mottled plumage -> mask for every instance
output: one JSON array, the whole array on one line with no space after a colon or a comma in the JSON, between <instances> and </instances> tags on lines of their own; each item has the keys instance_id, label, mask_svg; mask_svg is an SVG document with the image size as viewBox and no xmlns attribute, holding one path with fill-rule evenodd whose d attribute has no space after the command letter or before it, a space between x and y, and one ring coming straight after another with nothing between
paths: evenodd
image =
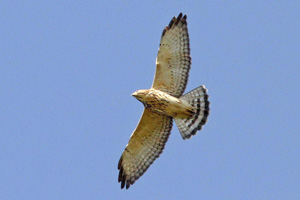
<instances>
[{"instance_id":1,"label":"mottled plumage","mask_svg":"<svg viewBox=\"0 0 300 200\"><path fill-rule=\"evenodd\" d=\"M174 17L169 24L163 31L156 61L156 70L154 80L151 89L135 91L132 95L142 102L145 108L137 127L132 134L128 143L118 163L119 175L118 181L121 182L121 188L129 188L139 177L143 175L156 158L162 153L171 131L173 118L175 121L183 139L189 138L202 128L206 122L209 111L209 104L207 90L203 85L182 96L186 87L191 63L188 29L186 20L187 16L180 13L178 17Z\"/></svg>"}]
</instances>

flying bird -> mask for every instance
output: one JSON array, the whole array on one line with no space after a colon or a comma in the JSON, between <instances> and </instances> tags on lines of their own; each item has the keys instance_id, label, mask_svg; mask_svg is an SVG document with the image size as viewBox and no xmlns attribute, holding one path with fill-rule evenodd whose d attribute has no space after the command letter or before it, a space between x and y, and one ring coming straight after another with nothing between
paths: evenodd
<instances>
[{"instance_id":1,"label":"flying bird","mask_svg":"<svg viewBox=\"0 0 300 200\"><path fill-rule=\"evenodd\" d=\"M187 27L187 16L180 13L177 18L173 17L168 26L165 27L162 33L159 49L156 60L156 70L153 83L150 89L137 90L132 95L144 105L144 110L140 120L129 141L119 161L118 166L119 173L118 180L121 184L122 190L126 185L126 190L140 178L154 161L162 153L171 131L174 118L174 120L178 128L183 139L187 139L196 134L206 122L209 112L209 104L207 90L204 85L198 87L188 93L183 95L187 84L191 63L188 28Z\"/></svg>"}]
</instances>

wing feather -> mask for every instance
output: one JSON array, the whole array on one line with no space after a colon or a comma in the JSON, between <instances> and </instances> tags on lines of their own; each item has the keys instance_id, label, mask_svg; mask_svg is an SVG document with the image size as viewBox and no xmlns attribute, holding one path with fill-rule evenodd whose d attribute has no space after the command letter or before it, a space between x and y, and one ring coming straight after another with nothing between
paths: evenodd
<instances>
[{"instance_id":1,"label":"wing feather","mask_svg":"<svg viewBox=\"0 0 300 200\"><path fill-rule=\"evenodd\" d=\"M163 31L160 43L159 51L156 60L156 70L152 88L160 90L165 92L171 95L176 97L180 97L183 93L186 87L188 79L190 68L191 62L189 42L189 36L187 26L187 17L185 14L182 18L182 13L180 13L177 18L173 17L169 24Z\"/></svg>"},{"instance_id":2,"label":"wing feather","mask_svg":"<svg viewBox=\"0 0 300 200\"><path fill-rule=\"evenodd\" d=\"M119 174L118 181L121 182L121 188L125 188L125 185L127 190L140 176L142 176L149 167L154 161L162 152L170 134L172 127L172 117L167 116L159 113L153 112L149 109L145 109L138 125L136 129L133 133L120 159L118 164Z\"/></svg>"}]
</instances>

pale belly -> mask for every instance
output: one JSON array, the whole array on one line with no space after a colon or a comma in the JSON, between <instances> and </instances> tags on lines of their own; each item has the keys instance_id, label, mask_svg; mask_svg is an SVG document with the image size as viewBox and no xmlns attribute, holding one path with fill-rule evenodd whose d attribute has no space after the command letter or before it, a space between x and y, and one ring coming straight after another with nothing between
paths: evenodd
<instances>
[{"instance_id":1,"label":"pale belly","mask_svg":"<svg viewBox=\"0 0 300 200\"><path fill-rule=\"evenodd\" d=\"M169 116L176 117L187 118L194 114L194 110L191 105L190 105L186 102L178 98L172 96L164 92L158 90L154 90L152 89L147 96L146 103L145 102L146 106L147 107L156 112L162 113L167 115Z\"/></svg>"}]
</instances>

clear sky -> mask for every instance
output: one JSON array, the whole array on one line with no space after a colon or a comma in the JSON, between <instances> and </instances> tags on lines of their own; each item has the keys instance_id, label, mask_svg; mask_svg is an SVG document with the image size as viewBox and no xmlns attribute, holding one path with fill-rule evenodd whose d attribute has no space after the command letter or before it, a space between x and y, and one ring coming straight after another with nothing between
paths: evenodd
<instances>
[{"instance_id":1,"label":"clear sky","mask_svg":"<svg viewBox=\"0 0 300 200\"><path fill-rule=\"evenodd\" d=\"M300 1L218 1L135 1L1 1L0 10L0 200L23 199L98 199L228 199L232 200L249 199L300 199L300 106ZM155 60L162 30L173 17L181 12L188 15L192 62L187 92L202 84L208 88L211 104L211 113L203 130L189 140L182 140L176 125L163 153L140 179L128 190L121 190L118 178L117 162L139 120L143 109L142 104L132 97L131 93L138 89L147 89L151 86L155 69Z\"/></svg>"}]
</instances>

